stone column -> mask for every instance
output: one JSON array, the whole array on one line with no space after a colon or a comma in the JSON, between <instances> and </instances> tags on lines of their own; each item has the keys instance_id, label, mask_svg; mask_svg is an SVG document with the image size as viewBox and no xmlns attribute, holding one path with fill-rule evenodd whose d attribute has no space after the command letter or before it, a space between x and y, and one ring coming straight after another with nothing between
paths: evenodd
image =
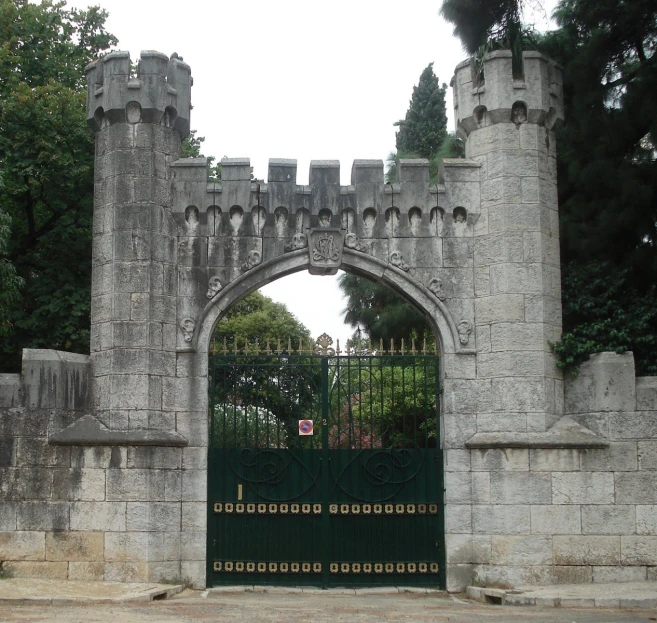
<instances>
[{"instance_id":1,"label":"stone column","mask_svg":"<svg viewBox=\"0 0 657 623\"><path fill-rule=\"evenodd\" d=\"M116 430L175 430L175 415L162 410L162 390L165 379L176 376L176 317L177 271L176 224L171 214L168 165L180 157L181 141L189 132L191 69L180 61L156 52L143 52L133 76L128 52L114 52L87 67L88 87L87 118L96 135L92 302L91 317L91 353L94 371L95 414L108 428Z\"/></svg>"},{"instance_id":2,"label":"stone column","mask_svg":"<svg viewBox=\"0 0 657 623\"><path fill-rule=\"evenodd\" d=\"M548 343L559 339L561 331L561 304L558 209L556 177L556 147L554 124L563 117L561 71L556 65L538 53L523 53L524 74L521 78L512 76L511 51L498 51L485 56L483 79L478 79L470 60L460 64L453 79L455 114L458 132L466 140L466 157L481 163L481 216L474 228L475 314L478 378L492 381L492 415L478 414L478 430L494 431L540 432L546 430L560 418L563 411L563 390L561 377Z\"/></svg>"}]
</instances>

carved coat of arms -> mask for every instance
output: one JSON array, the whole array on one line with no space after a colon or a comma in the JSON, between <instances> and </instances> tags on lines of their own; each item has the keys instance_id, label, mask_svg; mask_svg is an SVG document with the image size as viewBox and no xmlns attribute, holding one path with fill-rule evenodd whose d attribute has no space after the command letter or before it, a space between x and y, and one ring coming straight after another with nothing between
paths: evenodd
<instances>
[{"instance_id":1,"label":"carved coat of arms","mask_svg":"<svg viewBox=\"0 0 657 623\"><path fill-rule=\"evenodd\" d=\"M340 229L330 228L322 228L310 230L308 247L310 256L310 263L309 270L310 274L329 275L336 274L341 263L342 253L344 243L343 238L343 233Z\"/></svg>"}]
</instances>

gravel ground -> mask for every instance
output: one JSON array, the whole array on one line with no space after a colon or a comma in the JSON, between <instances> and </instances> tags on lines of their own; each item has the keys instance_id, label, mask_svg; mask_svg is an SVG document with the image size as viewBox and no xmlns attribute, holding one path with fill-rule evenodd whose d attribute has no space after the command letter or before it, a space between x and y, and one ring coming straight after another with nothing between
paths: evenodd
<instances>
[{"instance_id":1,"label":"gravel ground","mask_svg":"<svg viewBox=\"0 0 657 623\"><path fill-rule=\"evenodd\" d=\"M351 623L420 622L431 621L455 623L491 622L508 623L522 622L533 623L632 623L657 621L657 612L645 610L569 609L561 608L513 607L485 605L446 595L421 595L409 594L387 595L340 595L304 594L282 595L263 593L204 593L188 590L168 600L121 605L105 604L81 605L38 605L34 603L15 605L0 604L0 623L187 623L197 621L244 623Z\"/></svg>"}]
</instances>

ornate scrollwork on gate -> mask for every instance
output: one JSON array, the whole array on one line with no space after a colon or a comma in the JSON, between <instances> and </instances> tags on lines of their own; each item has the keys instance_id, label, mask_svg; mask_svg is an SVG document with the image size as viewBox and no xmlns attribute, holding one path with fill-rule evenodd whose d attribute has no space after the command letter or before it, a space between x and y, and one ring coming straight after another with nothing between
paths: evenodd
<instances>
[{"instance_id":1,"label":"ornate scrollwork on gate","mask_svg":"<svg viewBox=\"0 0 657 623\"><path fill-rule=\"evenodd\" d=\"M300 458L288 450L258 449L246 448L241 450L237 459L229 462L231 469L239 479L243 482L261 499L273 502L288 502L302 497L310 491L316 484L319 472L313 474ZM292 464L302 474L297 492L279 497L275 495L278 491L278 485L290 477L290 470ZM280 507L273 503L268 506L263 504L258 504L257 513L277 513ZM294 514L296 505L290 505L290 511Z\"/></svg>"},{"instance_id":2,"label":"ornate scrollwork on gate","mask_svg":"<svg viewBox=\"0 0 657 623\"><path fill-rule=\"evenodd\" d=\"M331 469L331 474L336 486L353 499L363 502L383 502L394 498L401 490L404 484L408 483L416 477L422 468L422 461L411 451L406 449L394 450L385 450L363 450L356 452L340 472L336 474ZM378 493L378 497L364 498L354 491L350 490L351 483L360 483L363 478L371 485L372 494ZM391 504L386 504L385 512L389 514L395 512L395 507ZM375 504L374 513L380 512ZM403 509L396 512L404 512Z\"/></svg>"}]
</instances>

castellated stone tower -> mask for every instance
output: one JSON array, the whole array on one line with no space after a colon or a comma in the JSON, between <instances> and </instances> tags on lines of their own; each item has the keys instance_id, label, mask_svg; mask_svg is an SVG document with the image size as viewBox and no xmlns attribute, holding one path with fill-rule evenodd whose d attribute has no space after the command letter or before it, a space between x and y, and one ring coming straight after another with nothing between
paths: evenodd
<instances>
[{"instance_id":1,"label":"castellated stone tower","mask_svg":"<svg viewBox=\"0 0 657 623\"><path fill-rule=\"evenodd\" d=\"M511 51L496 51L485 57L483 81L476 79L473 65L469 60L457 66L453 80L455 117L459 134L466 142L466 158L480 164L481 214L474 228L475 316L478 378L492 377L492 408L505 420L489 430L526 430L530 432L546 430L558 420L563 412L563 391L561 377L548 343L559 339L561 332L561 301L558 204L557 197L555 124L563 118L562 80L560 68L537 52L523 52L524 76L516 80L512 74Z\"/></svg>"},{"instance_id":2,"label":"castellated stone tower","mask_svg":"<svg viewBox=\"0 0 657 623\"><path fill-rule=\"evenodd\" d=\"M109 428L116 430L175 430L174 412L162 413L162 394L176 394L172 384L176 374L177 228L170 209L169 165L180 158L181 142L189 133L191 76L189 65L156 52L143 51L134 74L128 52L115 52L88 66L88 121L96 134L91 348L95 381L96 416Z\"/></svg>"}]
</instances>

